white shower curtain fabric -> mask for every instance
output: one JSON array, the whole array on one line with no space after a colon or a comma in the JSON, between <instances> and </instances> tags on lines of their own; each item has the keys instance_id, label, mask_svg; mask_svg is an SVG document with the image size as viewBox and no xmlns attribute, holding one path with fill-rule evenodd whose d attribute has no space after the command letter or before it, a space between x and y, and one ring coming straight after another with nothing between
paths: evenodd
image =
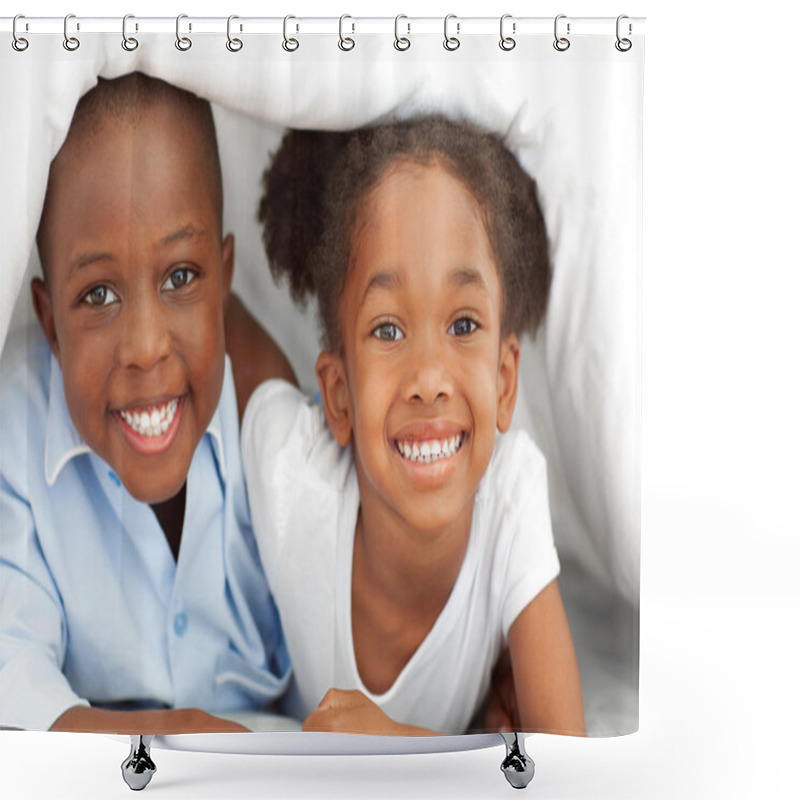
<instances>
[{"instance_id":1,"label":"white shower curtain fabric","mask_svg":"<svg viewBox=\"0 0 800 800\"><path fill-rule=\"evenodd\" d=\"M190 51L177 51L174 34L149 33L132 53L121 49L119 34L85 35L77 52L66 52L61 35L31 35L27 52L15 52L8 34L0 36L2 116L0 166L0 339L33 322L27 284L40 269L35 243L50 163L64 141L77 100L101 79L140 71L194 92L213 103L223 170L224 229L236 235L234 290L284 349L305 392L316 392L314 366L320 342L314 310L300 311L270 275L256 217L263 173L287 128L342 130L430 113L467 120L498 133L537 182L551 247L553 278L547 316L534 341L523 343L518 400L513 425L529 431L546 458L554 535L561 562L560 581L580 667L588 735L628 734L638 728L638 623L640 528L640 343L642 101L644 40L635 35L629 52L616 49L613 19L606 34L573 37L569 51L557 52L551 35L517 35L514 50L501 50L497 35L463 35L457 51L444 50L441 36L418 36L404 53L394 48L393 19L384 33L361 33L349 53L338 48L337 20L331 20L330 34L301 37L298 50L287 53L276 35L245 36L239 53L227 50L223 19L219 34L195 36Z\"/></svg>"}]
</instances>

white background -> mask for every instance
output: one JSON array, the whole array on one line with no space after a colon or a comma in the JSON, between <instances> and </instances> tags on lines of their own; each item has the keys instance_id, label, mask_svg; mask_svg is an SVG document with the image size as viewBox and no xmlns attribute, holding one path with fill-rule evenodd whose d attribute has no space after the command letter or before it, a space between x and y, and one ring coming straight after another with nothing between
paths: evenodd
<instances>
[{"instance_id":1,"label":"white background","mask_svg":"<svg viewBox=\"0 0 800 800\"><path fill-rule=\"evenodd\" d=\"M800 475L800 352L800 259L797 252L800 172L796 42L800 27L798 6L774 1L751 4L670 2L612 5L608 2L510 2L501 8L490 2L404 2L403 7L360 0L343 5L299 0L286 4L248 2L179 4L148 0L75 3L30 0L2 13L169 16L179 14L301 16L367 15L554 16L647 16L645 84L643 344L643 497L640 732L620 739L578 741L545 735L527 739L538 773L526 794L540 798L796 798L800 792L796 758L800 743L800 646L800 516L795 505ZM499 748L477 752L401 757L300 758L206 755L154 751L159 771L146 793L154 798L361 797L509 797L511 790L497 769L503 754ZM0 791L4 798L101 798L129 796L118 771L127 745L104 737L3 732L0 736Z\"/></svg>"}]
</instances>

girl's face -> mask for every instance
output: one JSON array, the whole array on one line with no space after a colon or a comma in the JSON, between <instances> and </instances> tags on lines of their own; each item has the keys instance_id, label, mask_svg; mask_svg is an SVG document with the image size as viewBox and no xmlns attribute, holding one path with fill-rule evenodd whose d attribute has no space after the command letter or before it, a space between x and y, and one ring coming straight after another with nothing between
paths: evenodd
<instances>
[{"instance_id":1,"label":"girl's face","mask_svg":"<svg viewBox=\"0 0 800 800\"><path fill-rule=\"evenodd\" d=\"M394 163L362 202L356 221L350 270L340 303L341 354L323 353L317 365L328 421L341 445L353 441L363 514L374 512L399 518L416 530L438 530L460 521L469 526L475 492L492 455L496 428L505 431L510 423L516 395L519 347L515 334L501 338L502 288L479 204L466 186L436 161L425 166L405 161Z\"/></svg>"}]
</instances>

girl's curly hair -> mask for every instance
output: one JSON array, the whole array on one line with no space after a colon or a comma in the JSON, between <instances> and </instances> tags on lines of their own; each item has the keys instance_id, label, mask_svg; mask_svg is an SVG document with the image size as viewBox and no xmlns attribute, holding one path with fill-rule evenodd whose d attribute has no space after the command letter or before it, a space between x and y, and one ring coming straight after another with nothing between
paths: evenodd
<instances>
[{"instance_id":1,"label":"girl's curly hair","mask_svg":"<svg viewBox=\"0 0 800 800\"><path fill-rule=\"evenodd\" d=\"M317 297L324 347L333 351L340 346L338 305L351 262L357 218L364 198L378 183L391 165L404 161L422 164L439 163L466 185L480 205L503 289L503 333L534 334L546 310L552 271L546 229L537 194L537 186L499 137L468 123L435 115L344 132L288 130L263 180L264 191L259 210L265 248L273 276L278 280L287 275L293 299L303 305L311 295Z\"/></svg>"}]
</instances>

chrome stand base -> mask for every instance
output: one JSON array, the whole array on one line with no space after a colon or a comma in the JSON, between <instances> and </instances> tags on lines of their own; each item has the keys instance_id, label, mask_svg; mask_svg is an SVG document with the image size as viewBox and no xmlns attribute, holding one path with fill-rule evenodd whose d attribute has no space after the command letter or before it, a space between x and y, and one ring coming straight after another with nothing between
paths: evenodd
<instances>
[{"instance_id":1,"label":"chrome stand base","mask_svg":"<svg viewBox=\"0 0 800 800\"><path fill-rule=\"evenodd\" d=\"M526 787L534 777L535 765L533 761L525 752L523 735L515 733L501 733L506 747L506 756L500 767L508 782L513 788L522 789Z\"/></svg>"},{"instance_id":2,"label":"chrome stand base","mask_svg":"<svg viewBox=\"0 0 800 800\"><path fill-rule=\"evenodd\" d=\"M129 755L121 765L122 775L126 783L132 790L137 791L144 789L149 783L156 770L156 766L150 756L150 745L153 735L131 735L131 750Z\"/></svg>"}]
</instances>

